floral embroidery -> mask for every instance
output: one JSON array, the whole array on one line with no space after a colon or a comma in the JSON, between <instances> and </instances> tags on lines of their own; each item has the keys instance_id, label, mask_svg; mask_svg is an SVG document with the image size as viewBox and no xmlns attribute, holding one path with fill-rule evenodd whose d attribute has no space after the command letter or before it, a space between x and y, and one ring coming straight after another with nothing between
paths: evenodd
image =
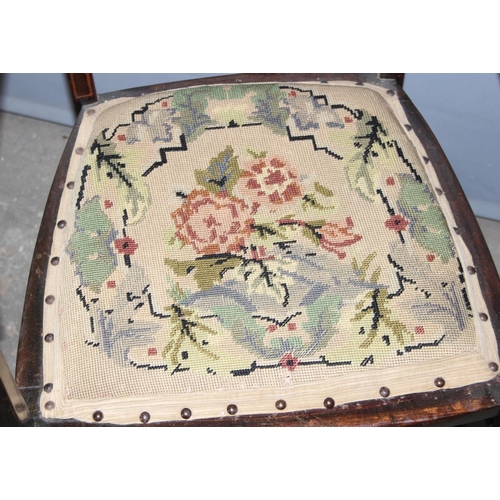
<instances>
[{"instance_id":1,"label":"floral embroidery","mask_svg":"<svg viewBox=\"0 0 500 500\"><path fill-rule=\"evenodd\" d=\"M117 239L114 243L115 247L119 253L129 256L134 254L138 247L138 245L132 238L128 237Z\"/></svg>"},{"instance_id":2,"label":"floral embroidery","mask_svg":"<svg viewBox=\"0 0 500 500\"><path fill-rule=\"evenodd\" d=\"M405 230L408 225L408 220L406 220L403 216L399 215L393 215L385 222L385 226L389 229L399 232Z\"/></svg>"},{"instance_id":3,"label":"floral embroidery","mask_svg":"<svg viewBox=\"0 0 500 500\"><path fill-rule=\"evenodd\" d=\"M268 162L262 159L253 163L248 170L244 170L240 178L238 186L240 191L244 197L262 204L266 204L279 205L293 201L294 199L302 196L301 190L298 183L298 173L296 169L286 164L277 158L273 158Z\"/></svg>"},{"instance_id":4,"label":"floral embroidery","mask_svg":"<svg viewBox=\"0 0 500 500\"><path fill-rule=\"evenodd\" d=\"M188 195L187 199L180 208L171 214L177 228L176 236L186 244L191 244L199 254L216 254L240 251L245 244L246 240L250 235L253 222L248 206L241 200L233 197L229 197L226 193L222 191L214 195L205 190L194 190Z\"/></svg>"},{"instance_id":5,"label":"floral embroidery","mask_svg":"<svg viewBox=\"0 0 500 500\"><path fill-rule=\"evenodd\" d=\"M280 364L282 368L288 369L290 371L294 371L297 366L299 362L298 358L293 357L292 353L287 353L280 359L279 364Z\"/></svg>"},{"instance_id":6,"label":"floral embroidery","mask_svg":"<svg viewBox=\"0 0 500 500\"><path fill-rule=\"evenodd\" d=\"M344 223L331 223L330 221L317 230L321 236L321 240L320 241L321 247L328 251L336 253L339 258L341 259L345 258L346 253L337 249L352 245L361 239L361 236L350 232L354 225L351 218L347 217Z\"/></svg>"},{"instance_id":7,"label":"floral embroidery","mask_svg":"<svg viewBox=\"0 0 500 500\"><path fill-rule=\"evenodd\" d=\"M426 350L437 350L450 331L456 337L470 326L472 311L446 222L404 138L394 139L372 109L354 109L329 95L296 86L258 84L188 88L162 94L132 110L129 124L123 120L95 134L87 150L76 207L75 227L67 248L77 277L76 295L89 319L89 344L100 348L121 366L164 370L170 377L186 371L215 379L251 376L264 368L271 385L284 377L319 377L318 373L387 365L391 359L399 363ZM157 262L152 276L139 266ZM428 319L445 326L439 330L427 326ZM147 215L160 213L162 217L151 222ZM430 264L437 258L446 270ZM413 253L419 264L414 266L408 256ZM149 233L154 244L143 239Z\"/></svg>"}]
</instances>

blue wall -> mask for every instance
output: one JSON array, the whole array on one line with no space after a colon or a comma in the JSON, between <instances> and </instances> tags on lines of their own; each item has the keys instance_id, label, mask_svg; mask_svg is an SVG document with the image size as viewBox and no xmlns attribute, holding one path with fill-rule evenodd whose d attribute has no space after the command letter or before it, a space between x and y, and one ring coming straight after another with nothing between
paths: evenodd
<instances>
[{"instance_id":1,"label":"blue wall","mask_svg":"<svg viewBox=\"0 0 500 500\"><path fill-rule=\"evenodd\" d=\"M455 170L476 215L500 221L500 122L500 80L498 74L407 74L404 87L434 132ZM65 76L61 74L5 74L0 77L0 109L41 119L69 125L75 120ZM214 74L94 74L97 91L102 93L120 89L211 75Z\"/></svg>"}]
</instances>

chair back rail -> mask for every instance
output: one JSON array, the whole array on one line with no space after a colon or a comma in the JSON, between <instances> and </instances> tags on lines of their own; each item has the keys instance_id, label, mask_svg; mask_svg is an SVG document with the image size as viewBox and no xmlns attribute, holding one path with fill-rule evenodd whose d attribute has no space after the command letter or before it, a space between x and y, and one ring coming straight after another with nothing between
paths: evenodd
<instances>
[{"instance_id":1,"label":"chair back rail","mask_svg":"<svg viewBox=\"0 0 500 500\"><path fill-rule=\"evenodd\" d=\"M97 96L93 76L91 73L69 73L67 76L76 113L77 115L83 105L92 103L97 101Z\"/></svg>"}]
</instances>

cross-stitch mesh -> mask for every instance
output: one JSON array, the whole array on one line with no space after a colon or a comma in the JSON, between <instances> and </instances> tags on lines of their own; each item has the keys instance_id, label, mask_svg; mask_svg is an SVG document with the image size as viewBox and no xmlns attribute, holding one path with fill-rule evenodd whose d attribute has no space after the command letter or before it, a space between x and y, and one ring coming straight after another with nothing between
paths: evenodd
<instances>
[{"instance_id":1,"label":"cross-stitch mesh","mask_svg":"<svg viewBox=\"0 0 500 500\"><path fill-rule=\"evenodd\" d=\"M290 387L381 369L422 363L474 352L476 348L475 322L460 257L426 170L408 134L384 98L373 90L355 86L269 84L195 87L135 98L108 108L94 122L80 162L67 176L76 184L67 209L60 208L68 223L57 252L60 256L54 365L60 370L63 398L70 400L176 394Z\"/></svg>"}]
</instances>

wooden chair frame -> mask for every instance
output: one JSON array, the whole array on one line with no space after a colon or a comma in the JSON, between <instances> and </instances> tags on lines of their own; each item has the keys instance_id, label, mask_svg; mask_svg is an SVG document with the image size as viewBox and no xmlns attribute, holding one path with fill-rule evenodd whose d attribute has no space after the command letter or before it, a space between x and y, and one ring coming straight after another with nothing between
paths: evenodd
<instances>
[{"instance_id":1,"label":"wooden chair frame","mask_svg":"<svg viewBox=\"0 0 500 500\"><path fill-rule=\"evenodd\" d=\"M401 86L403 74L339 74L240 74L170 83L97 95L92 80L85 76L69 76L75 98L83 96L84 102L56 172L39 232L29 277L19 342L16 381L32 417L31 423L38 426L87 426L108 424L91 424L73 420L49 420L41 417L38 402L43 387L42 364L44 287L52 242L52 236L69 162L83 115L92 105L92 101L99 103L120 97L135 97L147 92L156 92L196 85L284 81L319 81L336 80L357 81L359 85L374 83L398 98L408 118L408 122L420 139L429 157L423 161L430 160L453 211L457 226L454 230L460 234L472 255L477 268L468 271L477 274L497 340L500 346L500 280L486 243L459 182L434 135ZM500 412L500 374L490 381L459 388L363 401L325 409L299 412L246 416L230 416L203 420L154 423L146 425L190 426L224 426L233 425L256 426L361 426L408 425L456 425L497 416ZM496 372L499 368L492 363L490 368Z\"/></svg>"}]
</instances>

